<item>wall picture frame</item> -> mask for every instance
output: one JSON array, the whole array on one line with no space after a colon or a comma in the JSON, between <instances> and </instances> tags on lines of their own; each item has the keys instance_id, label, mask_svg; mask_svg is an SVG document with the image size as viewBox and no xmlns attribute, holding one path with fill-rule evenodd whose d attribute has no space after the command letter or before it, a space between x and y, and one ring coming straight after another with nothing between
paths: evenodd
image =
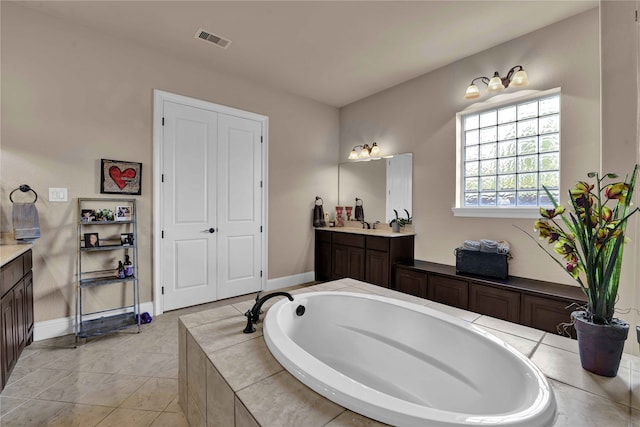
<instances>
[{"instance_id":1,"label":"wall picture frame","mask_svg":"<svg viewBox=\"0 0 640 427\"><path fill-rule=\"evenodd\" d=\"M105 159L101 159L101 180L100 193L105 194L118 194L141 195L141 185L142 163Z\"/></svg>"},{"instance_id":2,"label":"wall picture frame","mask_svg":"<svg viewBox=\"0 0 640 427\"><path fill-rule=\"evenodd\" d=\"M97 233L85 233L84 236L85 248L95 248L100 246L99 238L99 234Z\"/></svg>"},{"instance_id":3,"label":"wall picture frame","mask_svg":"<svg viewBox=\"0 0 640 427\"><path fill-rule=\"evenodd\" d=\"M131 219L131 207L129 206L116 206L115 208L114 217L115 221L130 221Z\"/></svg>"}]
</instances>

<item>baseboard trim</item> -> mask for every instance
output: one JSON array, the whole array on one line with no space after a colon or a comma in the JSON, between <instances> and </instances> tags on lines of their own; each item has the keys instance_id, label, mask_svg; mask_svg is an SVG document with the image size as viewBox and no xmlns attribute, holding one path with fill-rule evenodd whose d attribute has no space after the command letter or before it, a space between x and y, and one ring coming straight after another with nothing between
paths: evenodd
<instances>
[{"instance_id":1,"label":"baseboard trim","mask_svg":"<svg viewBox=\"0 0 640 427\"><path fill-rule=\"evenodd\" d=\"M37 322L34 324L34 341L39 341L75 333L74 332L74 317L67 317ZM267 280L266 291L271 291L298 285L305 283L311 282L315 280L315 275L314 271L311 271L303 273ZM141 312L145 312L154 313L154 304L150 301L141 304ZM87 319L102 317L99 314L92 317L87 316ZM125 312L125 310L113 311L113 314Z\"/></svg>"},{"instance_id":2,"label":"baseboard trim","mask_svg":"<svg viewBox=\"0 0 640 427\"><path fill-rule=\"evenodd\" d=\"M267 287L266 291L271 291L298 285L305 283L311 282L315 280L315 275L314 271L311 271L303 273L272 279L268 279L266 287Z\"/></svg>"},{"instance_id":3,"label":"baseboard trim","mask_svg":"<svg viewBox=\"0 0 640 427\"><path fill-rule=\"evenodd\" d=\"M34 341L38 341L42 340L66 335L75 333L74 327L75 317L66 317L34 323ZM153 302L145 302L140 305L140 309L142 313L146 312L153 313ZM128 311L131 312L131 309L127 310L113 310L113 314L123 313ZM101 317L101 315L95 315L93 316L86 316L88 320Z\"/></svg>"}]
</instances>

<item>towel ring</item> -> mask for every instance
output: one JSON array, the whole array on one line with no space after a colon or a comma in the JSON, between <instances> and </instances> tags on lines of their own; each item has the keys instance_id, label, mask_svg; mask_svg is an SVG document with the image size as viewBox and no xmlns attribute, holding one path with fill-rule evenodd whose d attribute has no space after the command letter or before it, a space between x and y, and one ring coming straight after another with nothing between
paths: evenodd
<instances>
[{"instance_id":1,"label":"towel ring","mask_svg":"<svg viewBox=\"0 0 640 427\"><path fill-rule=\"evenodd\" d=\"M315 205L318 206L322 206L323 204L323 199L321 197L317 196L315 198Z\"/></svg>"},{"instance_id":2,"label":"towel ring","mask_svg":"<svg viewBox=\"0 0 640 427\"><path fill-rule=\"evenodd\" d=\"M13 193L14 193L18 190L25 192L32 191L35 196L35 198L33 202L34 204L37 200L38 196L36 192L29 185L25 184L21 185L12 191L11 192L9 196L11 202L14 203L13 199L12 198Z\"/></svg>"}]
</instances>

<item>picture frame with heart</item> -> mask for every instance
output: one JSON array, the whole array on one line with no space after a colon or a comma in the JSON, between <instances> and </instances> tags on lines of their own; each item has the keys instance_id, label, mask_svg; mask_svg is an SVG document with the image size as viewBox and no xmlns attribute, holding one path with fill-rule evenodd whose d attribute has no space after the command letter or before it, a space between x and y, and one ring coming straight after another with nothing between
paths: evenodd
<instances>
[{"instance_id":1,"label":"picture frame with heart","mask_svg":"<svg viewBox=\"0 0 640 427\"><path fill-rule=\"evenodd\" d=\"M100 193L105 194L118 194L141 195L141 183L142 163L107 159L101 159L101 180Z\"/></svg>"}]
</instances>

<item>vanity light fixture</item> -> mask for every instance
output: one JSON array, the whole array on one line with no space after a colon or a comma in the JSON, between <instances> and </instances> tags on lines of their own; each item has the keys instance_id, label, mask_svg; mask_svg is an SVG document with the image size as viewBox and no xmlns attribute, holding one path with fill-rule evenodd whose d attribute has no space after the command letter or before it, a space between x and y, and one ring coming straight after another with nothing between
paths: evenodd
<instances>
[{"instance_id":1,"label":"vanity light fixture","mask_svg":"<svg viewBox=\"0 0 640 427\"><path fill-rule=\"evenodd\" d=\"M472 99L479 98L481 94L478 87L475 82L479 80L483 83L487 85L487 91L490 93L498 92L510 86L516 86L514 87L525 86L528 84L528 77L525 71L521 65L513 66L504 78L499 75L497 71L496 71L491 79L483 76L474 78L468 87L464 96L464 99Z\"/></svg>"},{"instance_id":2,"label":"vanity light fixture","mask_svg":"<svg viewBox=\"0 0 640 427\"><path fill-rule=\"evenodd\" d=\"M348 157L349 160L360 160L377 159L381 158L381 152L380 148L377 144L377 142L373 142L371 147L367 144L354 146Z\"/></svg>"}]
</instances>

